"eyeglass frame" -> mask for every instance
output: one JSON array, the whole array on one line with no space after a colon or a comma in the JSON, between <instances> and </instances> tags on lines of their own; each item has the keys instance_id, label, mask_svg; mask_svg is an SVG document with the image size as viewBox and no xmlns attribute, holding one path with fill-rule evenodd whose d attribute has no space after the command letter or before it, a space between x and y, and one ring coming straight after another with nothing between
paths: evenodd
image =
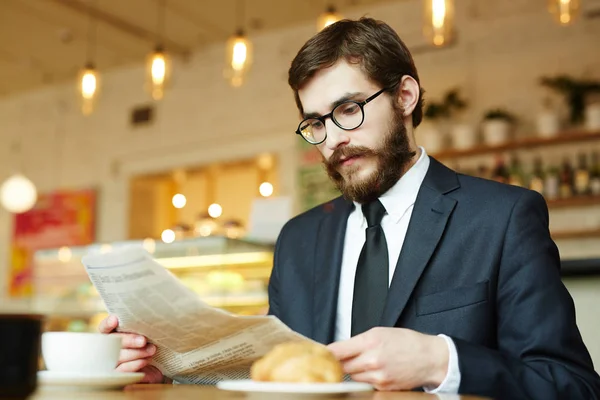
<instances>
[{"instance_id":1,"label":"eyeglass frame","mask_svg":"<svg viewBox=\"0 0 600 400\"><path fill-rule=\"evenodd\" d=\"M336 126L343 130L347 131L351 131L359 128L363 124L365 117L364 106L376 98L387 90L389 88L383 88L377 92L366 99L360 102L353 100L347 100L340 103L335 106L330 113L323 115L319 117L312 117L303 119L299 124L297 130L294 132L299 135L308 143L313 145L317 145L323 143L328 138L327 129L325 128L325 136L322 141L316 142L311 142L302 135L300 128L305 121L311 120L315 119L318 120L325 126L325 120L329 118L333 121ZM348 103L353 103L359 106L361 110L362 116L361 122L357 126L353 128L345 128L337 121L333 115L337 108Z\"/></svg>"}]
</instances>

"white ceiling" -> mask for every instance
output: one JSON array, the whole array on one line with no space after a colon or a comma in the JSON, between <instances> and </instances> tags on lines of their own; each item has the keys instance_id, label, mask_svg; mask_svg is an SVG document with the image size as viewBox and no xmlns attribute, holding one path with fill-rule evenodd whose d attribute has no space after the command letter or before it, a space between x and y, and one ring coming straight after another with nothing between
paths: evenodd
<instances>
[{"instance_id":1,"label":"white ceiling","mask_svg":"<svg viewBox=\"0 0 600 400\"><path fill-rule=\"evenodd\" d=\"M86 61L90 14L90 6L96 22L96 47L94 59L97 66L103 70L139 62L145 58L155 42L158 23L158 10L162 0L0 0L0 97L35 88L44 84L72 79ZM274 29L315 20L329 2L324 0L165 0L165 44L170 51L184 53L207 44L219 41L224 42L236 29L240 19L244 19L247 29L250 33ZM341 12L357 6L364 6L394 0L334 0L333 2ZM240 4L245 10L240 12Z\"/></svg>"}]
</instances>

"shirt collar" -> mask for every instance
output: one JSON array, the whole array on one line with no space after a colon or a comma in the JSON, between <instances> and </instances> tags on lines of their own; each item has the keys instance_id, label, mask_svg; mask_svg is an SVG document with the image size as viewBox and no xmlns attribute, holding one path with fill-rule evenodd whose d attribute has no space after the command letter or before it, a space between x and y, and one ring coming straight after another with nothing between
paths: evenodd
<instances>
[{"instance_id":1,"label":"shirt collar","mask_svg":"<svg viewBox=\"0 0 600 400\"><path fill-rule=\"evenodd\" d=\"M421 153L417 161L398 181L398 182L379 198L379 199L384 206L390 218L393 223L398 223L411 206L415 203L419 190L428 170L430 164L430 160L424 148L419 146ZM356 209L362 220L362 224L366 225L366 221L361 211L361 205L355 202Z\"/></svg>"}]
</instances>

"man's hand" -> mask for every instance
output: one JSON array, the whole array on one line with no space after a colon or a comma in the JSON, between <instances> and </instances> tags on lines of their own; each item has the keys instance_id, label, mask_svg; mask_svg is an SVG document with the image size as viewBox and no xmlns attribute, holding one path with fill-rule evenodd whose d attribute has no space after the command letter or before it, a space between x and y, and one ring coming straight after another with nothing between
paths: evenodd
<instances>
[{"instance_id":1,"label":"man's hand","mask_svg":"<svg viewBox=\"0 0 600 400\"><path fill-rule=\"evenodd\" d=\"M383 328L377 327L345 341L333 343L328 346L329 350L342 362L344 372L351 375L353 380L371 384L378 390L410 390L421 387L438 387L443 381L447 373L449 355L448 346L442 337L422 334L411 330L399 328Z\"/></svg>"},{"instance_id":2,"label":"man's hand","mask_svg":"<svg viewBox=\"0 0 600 400\"><path fill-rule=\"evenodd\" d=\"M156 351L156 346L147 342L147 339L143 336L134 334L120 333L115 332L118 325L118 319L114 316L109 316L101 321L98 328L100 333L122 336L122 349L120 353L118 366L116 370L122 372L143 372L145 376L142 382L147 383L162 383L164 379L163 374L155 366L148 365Z\"/></svg>"}]
</instances>

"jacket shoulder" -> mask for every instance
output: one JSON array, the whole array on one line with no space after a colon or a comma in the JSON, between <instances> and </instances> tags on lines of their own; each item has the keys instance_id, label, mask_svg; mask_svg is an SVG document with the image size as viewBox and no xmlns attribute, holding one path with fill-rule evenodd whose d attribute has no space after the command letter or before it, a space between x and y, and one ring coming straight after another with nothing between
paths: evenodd
<instances>
[{"instance_id":1,"label":"jacket shoulder","mask_svg":"<svg viewBox=\"0 0 600 400\"><path fill-rule=\"evenodd\" d=\"M491 204L511 207L522 198L529 199L539 203L540 202L545 204L545 199L540 193L526 188L477 177L470 176L457 173L461 188L465 196L469 198L469 202L476 202L488 206Z\"/></svg>"}]
</instances>

